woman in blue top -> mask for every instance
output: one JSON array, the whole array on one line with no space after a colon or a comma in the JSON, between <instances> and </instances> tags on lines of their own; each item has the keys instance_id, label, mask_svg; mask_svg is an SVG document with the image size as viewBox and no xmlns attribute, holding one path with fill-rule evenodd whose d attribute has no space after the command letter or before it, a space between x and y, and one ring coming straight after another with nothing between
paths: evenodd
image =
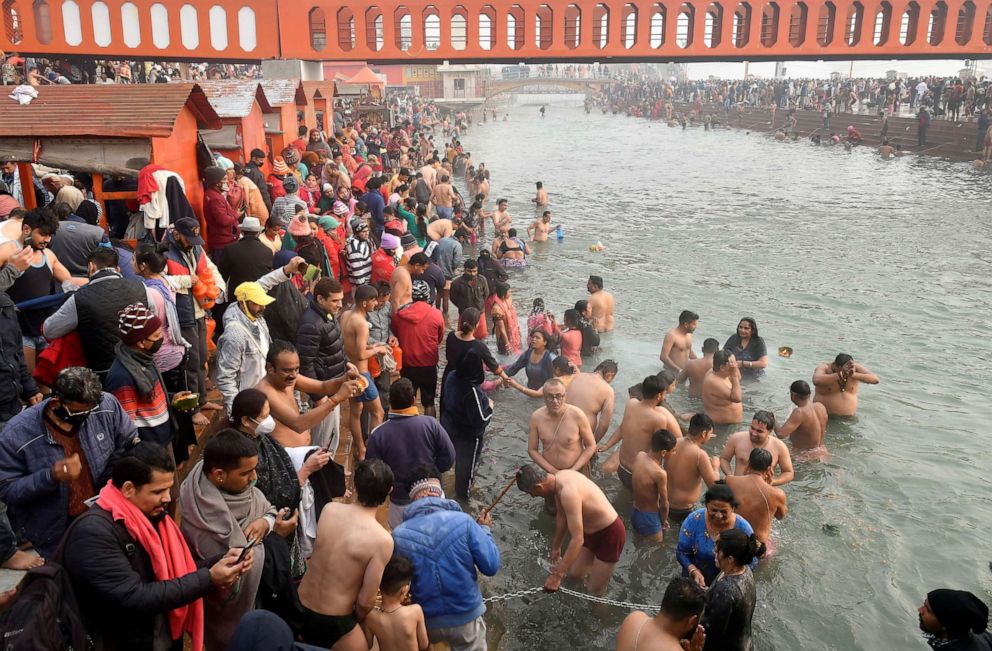
<instances>
[{"instance_id":1,"label":"woman in blue top","mask_svg":"<svg viewBox=\"0 0 992 651\"><path fill-rule=\"evenodd\" d=\"M538 329L532 332L530 336L530 347L519 356L516 361L504 368L506 375L512 377L522 369L526 371L528 388L535 390L540 389L548 379L554 378L553 362L556 356L548 350L549 336L544 330Z\"/></svg>"},{"instance_id":2,"label":"woman in blue top","mask_svg":"<svg viewBox=\"0 0 992 651\"><path fill-rule=\"evenodd\" d=\"M715 542L723 531L737 529L750 536L754 533L751 525L742 517L734 513L738 503L730 487L720 480L706 492L704 499L704 507L693 512L686 518L681 527L677 549L677 558L683 569L683 575L693 579L702 587L710 585L720 572L715 559ZM748 565L753 569L757 564L757 557Z\"/></svg>"},{"instance_id":3,"label":"woman in blue top","mask_svg":"<svg viewBox=\"0 0 992 651\"><path fill-rule=\"evenodd\" d=\"M739 321L736 334L729 337L724 346L724 350L731 352L735 357L740 367L744 373L753 375L758 371L767 367L768 363L767 350L763 338L758 335L758 330L755 320L750 317L744 317Z\"/></svg>"}]
</instances>

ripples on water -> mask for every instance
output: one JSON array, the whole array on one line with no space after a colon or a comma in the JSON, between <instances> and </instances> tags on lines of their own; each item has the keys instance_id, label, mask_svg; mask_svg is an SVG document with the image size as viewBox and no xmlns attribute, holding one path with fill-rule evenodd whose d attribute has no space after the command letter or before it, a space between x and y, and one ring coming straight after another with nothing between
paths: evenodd
<instances>
[{"instance_id":1,"label":"ripples on water","mask_svg":"<svg viewBox=\"0 0 992 651\"><path fill-rule=\"evenodd\" d=\"M754 316L771 352L786 344L796 351L790 359L773 357L765 376L744 386L745 415L764 407L784 419L790 409L788 386L794 379L810 380L815 365L845 351L880 375L881 385L863 387L858 417L828 424L829 460L796 466L796 480L787 486L790 512L776 527L780 553L759 568L755 636L756 649L923 649L915 610L929 589L955 586L989 596L989 473L987 428L992 415L986 392L992 378L990 175L959 163L909 157L883 162L867 148L818 147L735 131L682 130L633 118L585 114L581 108L552 106L543 120L532 105L512 108L511 121L476 125L462 141L492 172L492 198L508 197L515 225L522 233L532 217L533 183L541 179L550 193L553 216L565 224L566 240L537 246L530 268L511 277L519 313L524 318L534 297L542 296L558 317L584 295L587 275L600 274L617 300L617 328L587 368L608 357L619 361L617 426L629 386L661 368L657 359L663 335L684 308L702 315L695 337L697 351L705 337L728 338L741 316ZM596 608L570 597L541 595L492 607L488 617L494 649L611 649L624 611ZM503 555L503 570L484 585L490 595L542 584L553 523L537 501L513 490L496 511L495 535ZM492 499L514 468L525 461L528 414L541 403L504 390L496 396L496 423L490 429L476 490L480 500ZM631 534L607 596L632 602L659 603L667 581L678 572L673 533L658 550L636 546ZM598 479L627 523L631 501L615 478ZM693 408L681 388L672 401L680 408ZM720 452L725 436L708 444L711 455ZM600 254L587 251L599 239L609 248Z\"/></svg>"}]
</instances>

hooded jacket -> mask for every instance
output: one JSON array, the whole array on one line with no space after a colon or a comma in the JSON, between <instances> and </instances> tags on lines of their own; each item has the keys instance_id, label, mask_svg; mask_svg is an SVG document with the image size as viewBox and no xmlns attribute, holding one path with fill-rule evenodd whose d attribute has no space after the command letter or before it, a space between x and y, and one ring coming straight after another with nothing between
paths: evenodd
<instances>
[{"instance_id":1,"label":"hooded jacket","mask_svg":"<svg viewBox=\"0 0 992 651\"><path fill-rule=\"evenodd\" d=\"M403 364L407 367L424 367L437 366L439 359L439 350L444 334L444 320L440 311L424 301L416 301L398 309L393 313L391 323L393 333L397 338L403 353Z\"/></svg>"},{"instance_id":2,"label":"hooded jacket","mask_svg":"<svg viewBox=\"0 0 992 651\"><path fill-rule=\"evenodd\" d=\"M477 570L487 576L494 576L500 568L500 554L489 528L478 525L472 517L462 512L457 503L446 499L427 497L415 501L404 511L404 520L393 532L396 554L405 556L414 563L414 577L411 589L412 597L423 609L428 629L456 627L472 621L482 615L486 610L477 581Z\"/></svg>"}]
</instances>

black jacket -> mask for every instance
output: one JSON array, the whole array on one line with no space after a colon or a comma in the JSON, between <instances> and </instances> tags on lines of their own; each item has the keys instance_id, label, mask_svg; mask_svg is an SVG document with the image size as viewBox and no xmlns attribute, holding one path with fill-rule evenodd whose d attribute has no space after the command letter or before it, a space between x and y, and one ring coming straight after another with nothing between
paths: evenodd
<instances>
[{"instance_id":1,"label":"black jacket","mask_svg":"<svg viewBox=\"0 0 992 651\"><path fill-rule=\"evenodd\" d=\"M147 294L144 286L141 282L122 278L119 273L111 269L102 269L91 278L89 283L76 292L74 299L77 316L77 329L89 367L99 373L106 373L116 358L114 351L116 344L120 340L118 326L120 311L130 304L139 303L147 307Z\"/></svg>"},{"instance_id":2,"label":"black jacket","mask_svg":"<svg viewBox=\"0 0 992 651\"><path fill-rule=\"evenodd\" d=\"M23 353L22 334L13 302L6 293L0 291L0 421L8 420L21 411L21 398L26 399L36 394L38 390L36 383L26 367Z\"/></svg>"},{"instance_id":3,"label":"black jacket","mask_svg":"<svg viewBox=\"0 0 992 651\"><path fill-rule=\"evenodd\" d=\"M92 506L104 513L85 513L69 530L63 544L62 564L69 573L88 631L98 640L97 649L128 651L152 651L158 616L166 617L169 611L203 597L212 589L208 569L217 559L209 559L196 571L176 579L165 581L155 581L149 555L130 535L122 523L113 521L109 514L98 506ZM183 648L179 640L177 649Z\"/></svg>"},{"instance_id":4,"label":"black jacket","mask_svg":"<svg viewBox=\"0 0 992 651\"><path fill-rule=\"evenodd\" d=\"M337 320L329 317L328 313L311 300L309 307L304 311L300 319L296 342L301 364L300 374L322 381L339 377L345 372L347 359L344 350L343 341Z\"/></svg>"},{"instance_id":5,"label":"black jacket","mask_svg":"<svg viewBox=\"0 0 992 651\"><path fill-rule=\"evenodd\" d=\"M245 174L258 188L268 211L271 212L272 205L268 185L264 174L261 169L251 162L245 166Z\"/></svg>"},{"instance_id":6,"label":"black jacket","mask_svg":"<svg viewBox=\"0 0 992 651\"><path fill-rule=\"evenodd\" d=\"M273 270L273 252L256 237L246 237L225 247L218 263L218 270L227 284L230 296L233 297L235 289L243 282L254 282Z\"/></svg>"}]
</instances>

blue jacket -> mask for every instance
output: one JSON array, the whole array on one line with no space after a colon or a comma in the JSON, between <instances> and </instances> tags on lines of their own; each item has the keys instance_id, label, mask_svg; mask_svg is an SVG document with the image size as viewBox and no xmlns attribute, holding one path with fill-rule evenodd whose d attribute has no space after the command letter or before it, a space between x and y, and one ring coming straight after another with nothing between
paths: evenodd
<instances>
[{"instance_id":1,"label":"blue jacket","mask_svg":"<svg viewBox=\"0 0 992 651\"><path fill-rule=\"evenodd\" d=\"M66 483L56 481L52 474L52 466L65 456L64 450L50 435L43 419L43 412L50 400L46 400L25 410L9 421L0 435L0 499L7 504L12 518L24 531L26 537L43 557L51 559L68 525L69 491ZM115 397L104 392L99 407L88 418L77 433L96 488L98 492L107 478L111 456L137 437L136 427Z\"/></svg>"},{"instance_id":2,"label":"blue jacket","mask_svg":"<svg viewBox=\"0 0 992 651\"><path fill-rule=\"evenodd\" d=\"M454 627L469 623L486 611L477 582L477 569L487 576L493 576L500 568L500 555L489 528L478 525L472 517L462 512L457 503L450 500L429 497L416 500L404 511L404 522L393 530L395 553L406 557L414 563L414 577L411 590L414 601L423 607L427 629Z\"/></svg>"},{"instance_id":3,"label":"blue jacket","mask_svg":"<svg viewBox=\"0 0 992 651\"><path fill-rule=\"evenodd\" d=\"M371 433L367 443L366 459L382 459L394 473L394 487L390 497L391 501L399 506L409 504L408 482L410 474L416 467L425 463L433 463L442 473L451 468L455 459L455 451L448 434L435 418L420 415L410 416L391 412L385 421Z\"/></svg>"}]
</instances>

